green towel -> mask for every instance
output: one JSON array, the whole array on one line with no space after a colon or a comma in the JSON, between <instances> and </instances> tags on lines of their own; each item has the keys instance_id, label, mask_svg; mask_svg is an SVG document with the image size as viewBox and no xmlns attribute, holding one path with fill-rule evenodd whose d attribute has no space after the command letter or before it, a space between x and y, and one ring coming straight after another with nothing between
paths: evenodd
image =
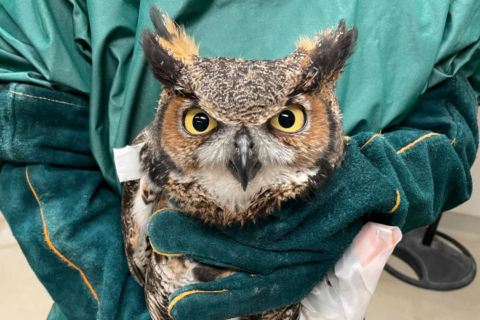
<instances>
[{"instance_id":1,"label":"green towel","mask_svg":"<svg viewBox=\"0 0 480 320\"><path fill-rule=\"evenodd\" d=\"M252 225L223 228L205 225L174 210L159 211L149 222L148 233L153 247L158 254L180 254L208 264L233 268L243 272L216 281L189 285L177 290L170 299L171 314L175 320L225 319L256 314L301 301L336 263L366 221L371 221L398 226L405 232L432 223L440 212L451 209L469 198L472 190L470 171L478 149L477 106L476 97L465 77L458 76L445 82L425 95L405 122L380 134L361 133L351 137L343 164L311 201L303 202L292 200L265 220Z\"/></svg>"}]
</instances>

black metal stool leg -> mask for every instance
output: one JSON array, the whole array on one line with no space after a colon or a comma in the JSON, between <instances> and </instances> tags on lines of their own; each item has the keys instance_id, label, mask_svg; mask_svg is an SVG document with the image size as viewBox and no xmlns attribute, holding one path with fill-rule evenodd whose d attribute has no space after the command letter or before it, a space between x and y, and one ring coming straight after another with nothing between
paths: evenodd
<instances>
[{"instance_id":1,"label":"black metal stool leg","mask_svg":"<svg viewBox=\"0 0 480 320\"><path fill-rule=\"evenodd\" d=\"M422 241L422 244L426 246L431 246L432 242L437 231L438 226L440 221L443 214L444 213L440 213L436 220L430 225L426 228L425 234Z\"/></svg>"},{"instance_id":2,"label":"black metal stool leg","mask_svg":"<svg viewBox=\"0 0 480 320\"><path fill-rule=\"evenodd\" d=\"M394 276L403 281L415 286L427 289L439 291L445 291L458 289L466 286L474 280L476 273L476 265L475 261L467 249L454 239L438 231L437 230L442 214L428 227L416 229L404 235L402 240L394 250L393 255L402 260L412 268L418 276L419 280L408 277L387 264L384 269ZM450 245L444 242L449 241ZM440 240L441 237L444 241Z\"/></svg>"}]
</instances>

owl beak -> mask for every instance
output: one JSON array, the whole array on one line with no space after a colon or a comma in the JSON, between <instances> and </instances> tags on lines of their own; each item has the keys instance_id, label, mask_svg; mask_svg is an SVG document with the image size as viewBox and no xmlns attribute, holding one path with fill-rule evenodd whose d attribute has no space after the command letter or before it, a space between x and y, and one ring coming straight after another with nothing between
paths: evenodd
<instances>
[{"instance_id":1,"label":"owl beak","mask_svg":"<svg viewBox=\"0 0 480 320\"><path fill-rule=\"evenodd\" d=\"M254 177L260 167L260 163L258 162L258 158L254 151L254 145L248 131L244 126L236 133L234 145L235 145L235 150L232 163L234 167L231 171L235 178L239 181L241 185L243 190L246 191L248 184Z\"/></svg>"}]
</instances>

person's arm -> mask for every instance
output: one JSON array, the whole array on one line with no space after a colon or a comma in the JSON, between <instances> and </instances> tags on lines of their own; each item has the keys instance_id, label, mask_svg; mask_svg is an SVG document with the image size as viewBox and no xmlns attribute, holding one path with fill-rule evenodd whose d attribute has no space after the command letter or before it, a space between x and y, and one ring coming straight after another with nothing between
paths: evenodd
<instances>
[{"instance_id":1,"label":"person's arm","mask_svg":"<svg viewBox=\"0 0 480 320\"><path fill-rule=\"evenodd\" d=\"M472 192L472 180L470 169L475 160L479 142L477 117L478 105L476 96L466 78L460 74L432 89L426 94L420 98L413 112L400 126L392 128L362 147L363 154L370 159L371 163L393 179L397 179L403 191L405 200L409 202L406 215L392 218L387 215L377 218L400 226L403 232L407 232L418 227L428 225L434 221L440 212L449 210L468 200ZM396 150L396 158L386 161L377 155L386 147ZM391 162L394 172L388 173L392 171L385 166L385 162Z\"/></svg>"},{"instance_id":2,"label":"person's arm","mask_svg":"<svg viewBox=\"0 0 480 320\"><path fill-rule=\"evenodd\" d=\"M120 199L106 183L89 149L88 125L89 109L86 101L69 94L35 86L11 83L0 91L0 208L30 265L41 282L69 320L89 320L150 319L145 303L143 290L130 275L123 250L120 213Z\"/></svg>"}]
</instances>

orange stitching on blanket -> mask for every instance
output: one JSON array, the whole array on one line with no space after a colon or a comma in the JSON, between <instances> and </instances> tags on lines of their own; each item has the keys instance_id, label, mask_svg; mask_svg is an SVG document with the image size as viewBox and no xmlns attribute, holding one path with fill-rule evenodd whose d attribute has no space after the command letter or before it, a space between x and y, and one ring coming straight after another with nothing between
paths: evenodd
<instances>
[{"instance_id":1,"label":"orange stitching on blanket","mask_svg":"<svg viewBox=\"0 0 480 320\"><path fill-rule=\"evenodd\" d=\"M455 137L451 143L451 145L454 145L456 143L456 139Z\"/></svg>"},{"instance_id":2,"label":"orange stitching on blanket","mask_svg":"<svg viewBox=\"0 0 480 320\"><path fill-rule=\"evenodd\" d=\"M156 249L151 242L150 240L150 245L152 246L152 250L156 253L164 256L173 257L178 257L183 255L181 254L170 254L161 252Z\"/></svg>"},{"instance_id":3,"label":"orange stitching on blanket","mask_svg":"<svg viewBox=\"0 0 480 320\"><path fill-rule=\"evenodd\" d=\"M395 205L392 209L392 210L387 213L393 213L399 206L401 200L401 196L400 195L399 190L396 190L397 196L396 204Z\"/></svg>"},{"instance_id":4,"label":"orange stitching on blanket","mask_svg":"<svg viewBox=\"0 0 480 320\"><path fill-rule=\"evenodd\" d=\"M381 135L381 133L377 134L376 134L371 137L360 149L361 150L372 141L377 137Z\"/></svg>"},{"instance_id":5,"label":"orange stitching on blanket","mask_svg":"<svg viewBox=\"0 0 480 320\"><path fill-rule=\"evenodd\" d=\"M95 291L83 272L83 271L74 264L59 252L55 247L51 241L47 227L42 207L39 199L29 179L28 168L26 168L26 178L32 192L37 201L40 208L40 212L42 220L45 239L47 243L49 248L59 257L71 267L78 271L94 297L98 304L100 304L99 300Z\"/></svg>"},{"instance_id":6,"label":"orange stitching on blanket","mask_svg":"<svg viewBox=\"0 0 480 320\"><path fill-rule=\"evenodd\" d=\"M229 291L226 289L222 289L224 290L213 291L209 291L193 290L184 292L175 297L170 304L168 308L169 315L171 315L170 313L175 304L180 300L189 295L200 293L220 293Z\"/></svg>"},{"instance_id":7,"label":"orange stitching on blanket","mask_svg":"<svg viewBox=\"0 0 480 320\"><path fill-rule=\"evenodd\" d=\"M395 245L395 237L393 231L391 236L392 240L392 245Z\"/></svg>"},{"instance_id":8,"label":"orange stitching on blanket","mask_svg":"<svg viewBox=\"0 0 480 320\"><path fill-rule=\"evenodd\" d=\"M441 134L435 133L429 133L419 138L413 142L404 147L398 151L397 150L397 154L400 154L411 148L418 143L430 137L434 136L438 136Z\"/></svg>"},{"instance_id":9,"label":"orange stitching on blanket","mask_svg":"<svg viewBox=\"0 0 480 320\"><path fill-rule=\"evenodd\" d=\"M33 98L45 100L58 103L69 105L81 108L85 108L88 109L88 107L82 106L67 102L51 99L43 97L35 96L27 94L21 92L11 91L13 90L8 90L8 92L18 95ZM6 89L5 91L7 91Z\"/></svg>"}]
</instances>

